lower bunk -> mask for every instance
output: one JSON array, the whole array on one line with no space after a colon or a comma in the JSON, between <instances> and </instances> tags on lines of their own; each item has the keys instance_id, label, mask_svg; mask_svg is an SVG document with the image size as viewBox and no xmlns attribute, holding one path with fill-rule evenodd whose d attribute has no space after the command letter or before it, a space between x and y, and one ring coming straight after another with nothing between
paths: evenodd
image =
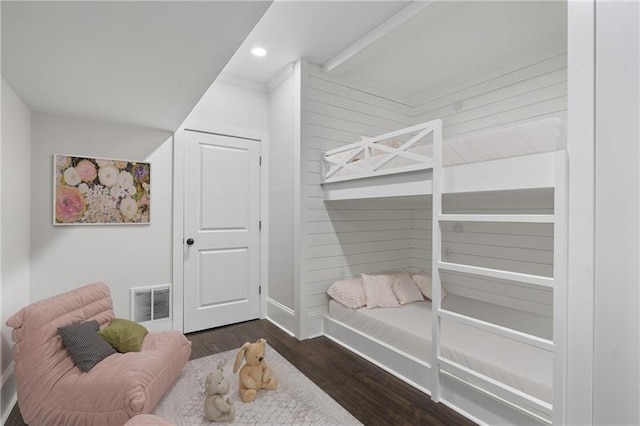
<instances>
[{"instance_id":1,"label":"lower bunk","mask_svg":"<svg viewBox=\"0 0 640 426\"><path fill-rule=\"evenodd\" d=\"M466 375L464 369L451 374L444 365L440 367L439 392L441 402L476 422L482 424L551 424L551 411L553 372L553 353L459 323L443 320L442 329L441 355L457 364L480 373L489 379L479 386L472 373ZM431 302L427 300L404 305L400 308L351 309L333 300L329 300L329 313L324 317L324 333L331 339L422 391L431 395L432 387L431 336ZM473 307L476 318L495 321L495 318L503 318L512 327L547 338L551 319L539 317L537 322L515 310L454 295L448 295L442 306L453 311ZM506 398L491 386L491 380L503 383L513 388L514 396ZM530 399L539 402L530 406Z\"/></svg>"}]
</instances>

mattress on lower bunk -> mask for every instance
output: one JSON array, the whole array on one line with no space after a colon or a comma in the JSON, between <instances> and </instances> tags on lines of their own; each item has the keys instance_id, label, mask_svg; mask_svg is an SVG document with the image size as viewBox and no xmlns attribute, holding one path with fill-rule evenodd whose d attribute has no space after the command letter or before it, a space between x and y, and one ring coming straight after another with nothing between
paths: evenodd
<instances>
[{"instance_id":1,"label":"mattress on lower bunk","mask_svg":"<svg viewBox=\"0 0 640 426\"><path fill-rule=\"evenodd\" d=\"M443 144L443 166L451 166L500 159L509 158L564 149L566 145L565 131L563 121L559 118L547 118L542 120L535 121L490 131L475 133L447 140ZM397 157L382 166L380 170L392 169L406 166L420 164L417 160L401 157ZM417 146L406 151L425 156L431 158L433 148L431 144ZM332 177L359 175L366 172L345 167L334 173ZM371 156L371 160L376 162L388 153L379 152L378 155ZM355 164L360 163L362 158L351 162Z\"/></svg>"},{"instance_id":2,"label":"mattress on lower bunk","mask_svg":"<svg viewBox=\"0 0 640 426\"><path fill-rule=\"evenodd\" d=\"M549 403L552 401L553 353L452 321L442 320L442 344L441 355L463 365ZM329 316L355 329L419 359L429 362L431 357L431 303L427 301L410 303L400 308L351 309L333 300L329 300Z\"/></svg>"}]
</instances>

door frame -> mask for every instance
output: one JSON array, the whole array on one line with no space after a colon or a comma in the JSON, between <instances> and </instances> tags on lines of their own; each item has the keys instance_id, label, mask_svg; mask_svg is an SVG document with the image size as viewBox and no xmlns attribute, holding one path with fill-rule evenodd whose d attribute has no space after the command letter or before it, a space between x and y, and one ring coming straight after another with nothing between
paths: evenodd
<instances>
[{"instance_id":1,"label":"door frame","mask_svg":"<svg viewBox=\"0 0 640 426\"><path fill-rule=\"evenodd\" d=\"M183 256L185 247L184 242L185 174L185 131L195 131L245 139L255 140L260 143L260 155L262 159L260 174L260 219L263 225L260 234L260 283L261 287L260 302L260 318L265 318L267 310L266 304L268 292L268 244L269 240L268 213L268 169L269 165L268 156L268 135L264 133L227 126L215 125L202 129L181 128L175 132L173 140L173 228L172 251L172 329L184 332L184 267Z\"/></svg>"}]
</instances>

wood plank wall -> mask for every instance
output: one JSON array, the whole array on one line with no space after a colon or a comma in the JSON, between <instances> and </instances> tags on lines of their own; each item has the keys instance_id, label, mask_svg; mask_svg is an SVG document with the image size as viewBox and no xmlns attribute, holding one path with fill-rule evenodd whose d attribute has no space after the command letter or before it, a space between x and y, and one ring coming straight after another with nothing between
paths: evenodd
<instances>
[{"instance_id":1,"label":"wood plank wall","mask_svg":"<svg viewBox=\"0 0 640 426\"><path fill-rule=\"evenodd\" d=\"M414 197L413 206L413 214L414 212L412 227L412 248L411 267L422 269L426 271L431 271L432 263L432 203L431 196L427 197Z\"/></svg>"},{"instance_id":2,"label":"wood plank wall","mask_svg":"<svg viewBox=\"0 0 640 426\"><path fill-rule=\"evenodd\" d=\"M565 44L555 44L523 56L489 70L485 70L469 78L414 97L416 123L442 118L444 139L550 117L566 118L567 100L567 56ZM448 261L548 276L553 274L553 230L550 224L529 224L446 223L443 229L443 259ZM488 280L451 273L443 275L443 285L449 293L510 307L550 317L552 313L552 292L535 287L498 280ZM443 206L447 213L553 213L553 190L538 190L491 194L487 193L445 196Z\"/></svg>"},{"instance_id":3,"label":"wood plank wall","mask_svg":"<svg viewBox=\"0 0 640 426\"><path fill-rule=\"evenodd\" d=\"M479 131L516 124L552 116L566 118L567 100L567 61L566 44L555 44L523 56L491 69L483 71L471 77L414 97L411 101L416 105L414 115L417 123L439 118L443 119L443 135L445 139Z\"/></svg>"},{"instance_id":4,"label":"wood plank wall","mask_svg":"<svg viewBox=\"0 0 640 426\"><path fill-rule=\"evenodd\" d=\"M304 183L302 212L306 257L303 261L302 281L305 310L320 319L327 306L326 288L335 280L365 272L376 272L407 267L429 268L431 260L431 199L415 197L324 202L320 183L322 152L360 140L362 136L373 136L436 118L443 118L445 138L552 116L564 117L566 113L566 46L555 45L516 59L493 69L480 72L473 77L403 101L374 93L323 73L319 67L310 64L306 89L306 121L303 140ZM448 224L444 231L443 256L448 260L550 276L552 269L552 228L547 225L466 224ZM552 292L495 280L483 280L452 274L444 277L445 288L450 293L551 316ZM536 191L519 194L472 195L447 197L444 204L450 211L485 212L494 211L528 213L552 212L553 206L553 191Z\"/></svg>"},{"instance_id":5,"label":"wood plank wall","mask_svg":"<svg viewBox=\"0 0 640 426\"><path fill-rule=\"evenodd\" d=\"M443 233L442 256L444 261L552 277L553 269L553 228L551 224L531 224L515 223L511 224L468 222L455 222L442 224ZM553 294L551 290L525 284L487 278L485 279L457 273L447 273L442 275L443 285L448 293L501 305L550 317L552 313ZM536 189L532 190L463 194L447 194L443 200L444 213L546 214L553 212L553 189Z\"/></svg>"},{"instance_id":6,"label":"wood plank wall","mask_svg":"<svg viewBox=\"0 0 640 426\"><path fill-rule=\"evenodd\" d=\"M307 312L315 318L326 311L327 301L326 290L331 283L338 279L411 266L413 253L412 229L415 214L413 200L406 198L356 200L324 202L321 185L321 159L324 151L360 140L362 136L372 136L406 127L412 123L411 108L407 105L350 87L324 75L318 67L310 64L308 73L306 122L303 151L306 173L304 177L305 187L302 200L303 238L305 242L306 268L302 275ZM312 334L318 328L310 323L307 333Z\"/></svg>"}]
</instances>

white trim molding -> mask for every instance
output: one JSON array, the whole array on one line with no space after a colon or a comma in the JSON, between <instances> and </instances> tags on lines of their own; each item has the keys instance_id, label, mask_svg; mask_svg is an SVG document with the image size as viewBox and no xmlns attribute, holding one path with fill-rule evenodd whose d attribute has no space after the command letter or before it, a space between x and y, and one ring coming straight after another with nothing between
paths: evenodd
<instances>
[{"instance_id":1,"label":"white trim molding","mask_svg":"<svg viewBox=\"0 0 640 426\"><path fill-rule=\"evenodd\" d=\"M217 76L217 80L226 82L234 85L251 89L263 92L268 92L268 88L266 84L255 80L250 79L234 74L227 72L223 72Z\"/></svg>"},{"instance_id":2,"label":"white trim molding","mask_svg":"<svg viewBox=\"0 0 640 426\"><path fill-rule=\"evenodd\" d=\"M292 62L288 64L267 82L266 86L269 92L273 91L276 88L286 80L294 73L295 69L295 63Z\"/></svg>"},{"instance_id":3,"label":"white trim molding","mask_svg":"<svg viewBox=\"0 0 640 426\"><path fill-rule=\"evenodd\" d=\"M324 317L326 313L325 309L319 308L309 309L308 314L308 321L307 325L308 337L306 338L312 338L324 335Z\"/></svg>"},{"instance_id":4,"label":"white trim molding","mask_svg":"<svg viewBox=\"0 0 640 426\"><path fill-rule=\"evenodd\" d=\"M291 336L294 336L295 324L295 311L271 298L267 298L266 318Z\"/></svg>"},{"instance_id":5,"label":"white trim molding","mask_svg":"<svg viewBox=\"0 0 640 426\"><path fill-rule=\"evenodd\" d=\"M173 301L172 310L173 329L184 332L184 310L183 306L184 292L184 237L185 155L184 151L185 131L196 131L253 140L260 142L260 154L263 158L260 173L260 219L263 224L260 237L260 280L261 286L260 317L264 317L266 310L266 296L268 292L268 226L264 226L268 221L269 217L268 208L268 163L269 139L267 134L259 131L243 129L231 126L216 124L212 124L198 129L181 128L174 135L173 223L173 282L172 297Z\"/></svg>"},{"instance_id":6,"label":"white trim molding","mask_svg":"<svg viewBox=\"0 0 640 426\"><path fill-rule=\"evenodd\" d=\"M1 417L1 424L5 424L17 402L17 392L14 374L15 361L12 361L3 373L0 379L0 385Z\"/></svg>"},{"instance_id":7,"label":"white trim molding","mask_svg":"<svg viewBox=\"0 0 640 426\"><path fill-rule=\"evenodd\" d=\"M433 0L428 1L425 0L421 1L416 1L412 2L381 24L376 27L342 51L327 61L322 67L325 72L330 72L337 71L343 66L356 56L364 51L380 39L387 35L395 29L420 12L426 7L432 4Z\"/></svg>"},{"instance_id":8,"label":"white trim molding","mask_svg":"<svg viewBox=\"0 0 640 426\"><path fill-rule=\"evenodd\" d=\"M563 424L593 424L594 335L595 243L595 0L568 1L568 62L567 66L568 80L567 150L569 154L567 290L568 298L566 334L567 338L566 404L562 418L556 420Z\"/></svg>"},{"instance_id":9,"label":"white trim molding","mask_svg":"<svg viewBox=\"0 0 640 426\"><path fill-rule=\"evenodd\" d=\"M174 134L173 141L173 210L172 273L173 288L172 297L172 329L184 332L183 322L184 318L183 295L184 286L183 284L184 264L184 203L185 184L184 173L184 150L185 130L181 129Z\"/></svg>"},{"instance_id":10,"label":"white trim molding","mask_svg":"<svg viewBox=\"0 0 640 426\"><path fill-rule=\"evenodd\" d=\"M7 382L8 381L9 381L14 372L15 365L15 361L11 361L9 365L6 369L2 374L0 380L0 387L4 387Z\"/></svg>"}]
</instances>

